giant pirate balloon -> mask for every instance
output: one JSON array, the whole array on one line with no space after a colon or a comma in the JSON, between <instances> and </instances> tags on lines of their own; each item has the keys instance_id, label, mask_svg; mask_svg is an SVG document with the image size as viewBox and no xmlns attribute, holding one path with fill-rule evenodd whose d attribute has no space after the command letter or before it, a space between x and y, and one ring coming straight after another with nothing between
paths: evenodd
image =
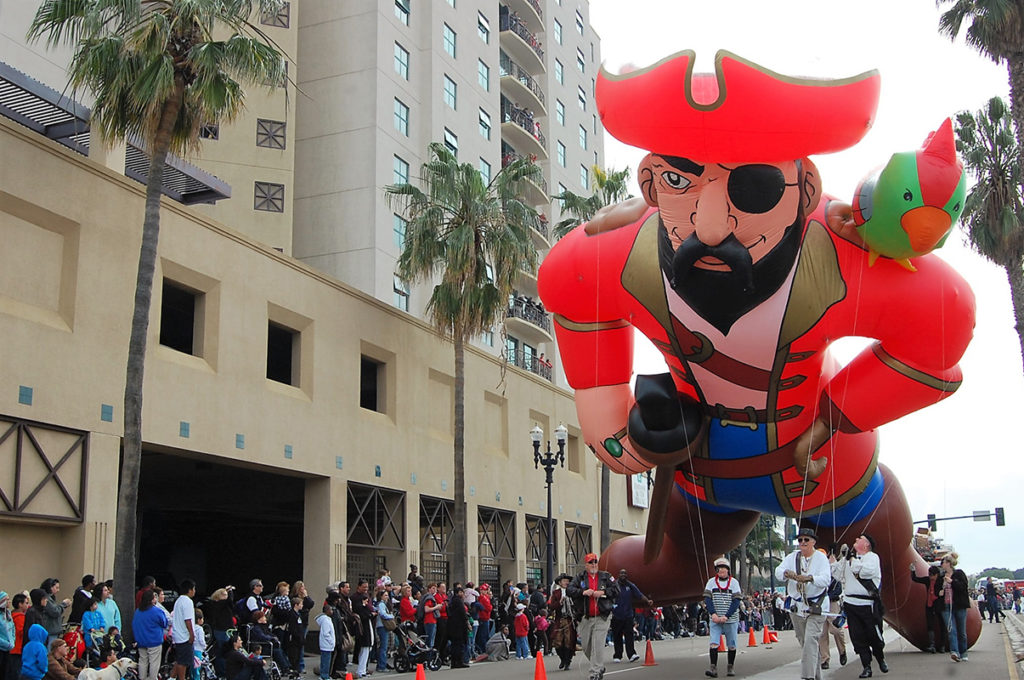
<instances>
[{"instance_id":1,"label":"giant pirate balloon","mask_svg":"<svg viewBox=\"0 0 1024 680\"><path fill-rule=\"evenodd\" d=\"M600 73L595 94L606 129L621 140L650 150L637 171L642 197L605 209L561 240L546 257L539 275L540 296L554 316L564 370L574 389L583 438L594 453L615 471L627 474L657 468L646 536L617 540L603 556L605 568L627 568L643 590L662 602L698 599L713 558L735 548L763 513L792 517L817 530L820 545L851 542L865 530L874 536L884 567L882 594L889 622L915 645L925 648L924 590L910 582L907 564L923 574L927 567L911 546L912 521L900 484L878 460L878 426L950 396L961 383L958 362L973 334L974 298L965 280L936 256L900 251L916 272L885 256L869 266L873 251L850 206L825 195L811 155L842 150L858 143L872 123L879 92L879 74L870 72L837 81L784 77L726 52L717 54L715 75L693 74L693 52L685 52L623 77ZM637 377L635 392L630 388L634 328L652 340L667 361L668 374ZM842 369L828 351L829 343L845 335L875 340ZM944 176L924 200L942 208L959 182ZM948 222L913 243L935 246ZM970 641L981 631L976 610L971 610Z\"/></svg>"}]
</instances>

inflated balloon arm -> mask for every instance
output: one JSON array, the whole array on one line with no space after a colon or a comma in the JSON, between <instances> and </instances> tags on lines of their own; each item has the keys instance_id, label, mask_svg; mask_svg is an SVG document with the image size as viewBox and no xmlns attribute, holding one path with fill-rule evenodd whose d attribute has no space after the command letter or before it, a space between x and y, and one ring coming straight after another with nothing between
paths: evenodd
<instances>
[{"instance_id":1,"label":"inflated balloon arm","mask_svg":"<svg viewBox=\"0 0 1024 680\"><path fill-rule=\"evenodd\" d=\"M966 190L966 179L962 164L957 157L951 121L947 118L937 130L929 135L921 149L893 154L885 166L864 178L856 189L852 209L852 216L857 229L869 251L869 265L874 265L879 255L893 259L910 272L917 271L910 258L919 257L942 246L963 209Z\"/></svg>"}]
</instances>

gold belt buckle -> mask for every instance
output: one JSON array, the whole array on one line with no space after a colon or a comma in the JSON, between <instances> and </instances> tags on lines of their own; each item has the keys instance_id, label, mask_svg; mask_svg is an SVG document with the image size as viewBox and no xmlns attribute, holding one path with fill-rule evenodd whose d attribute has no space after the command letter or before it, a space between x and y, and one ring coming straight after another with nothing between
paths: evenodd
<instances>
[{"instance_id":1,"label":"gold belt buckle","mask_svg":"<svg viewBox=\"0 0 1024 680\"><path fill-rule=\"evenodd\" d=\"M752 431L756 431L758 427L756 420L756 412L753 406L747 406L742 410L748 415L749 421L741 421L724 417L726 410L723 404L715 404L721 427L732 426L744 427Z\"/></svg>"}]
</instances>

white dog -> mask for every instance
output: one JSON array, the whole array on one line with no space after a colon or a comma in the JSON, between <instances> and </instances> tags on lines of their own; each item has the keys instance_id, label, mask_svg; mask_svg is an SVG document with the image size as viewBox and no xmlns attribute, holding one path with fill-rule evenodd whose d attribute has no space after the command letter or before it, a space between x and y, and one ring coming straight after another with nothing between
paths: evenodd
<instances>
[{"instance_id":1,"label":"white dog","mask_svg":"<svg viewBox=\"0 0 1024 680\"><path fill-rule=\"evenodd\" d=\"M102 669L95 669L87 668L82 670L77 677L81 680L121 680L129 670L137 667L136 662L128 658L122 658L107 667Z\"/></svg>"}]
</instances>

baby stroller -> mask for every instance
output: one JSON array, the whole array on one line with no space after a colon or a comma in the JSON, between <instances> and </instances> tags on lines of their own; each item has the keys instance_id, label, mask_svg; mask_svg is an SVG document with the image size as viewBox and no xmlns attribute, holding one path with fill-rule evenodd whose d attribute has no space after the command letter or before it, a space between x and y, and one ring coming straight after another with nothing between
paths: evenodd
<instances>
[{"instance_id":1,"label":"baby stroller","mask_svg":"<svg viewBox=\"0 0 1024 680\"><path fill-rule=\"evenodd\" d=\"M426 643L415 631L414 623L408 622L399 626L395 631L398 641L398 647L394 653L393 666L397 672L407 672L413 669L419 664L423 664L425 668L436 672L441 666L441 661L436 649L429 647Z\"/></svg>"}]
</instances>

